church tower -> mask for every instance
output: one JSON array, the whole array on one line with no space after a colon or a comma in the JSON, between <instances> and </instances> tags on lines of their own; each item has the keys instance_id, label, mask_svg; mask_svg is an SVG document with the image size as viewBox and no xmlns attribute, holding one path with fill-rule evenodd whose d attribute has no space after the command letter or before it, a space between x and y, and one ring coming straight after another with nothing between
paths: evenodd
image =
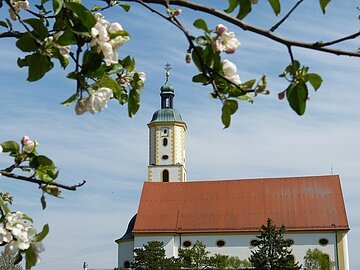
<instances>
[{"instance_id":1,"label":"church tower","mask_svg":"<svg viewBox=\"0 0 360 270\"><path fill-rule=\"evenodd\" d=\"M149 155L148 178L149 182L186 182L185 135L187 127L180 114L174 108L174 88L170 85L169 78L171 69L169 64L165 65L166 75L166 80L164 84L161 88L160 97L161 95L161 108L154 113L152 119L148 125L149 129Z\"/></svg>"}]
</instances>

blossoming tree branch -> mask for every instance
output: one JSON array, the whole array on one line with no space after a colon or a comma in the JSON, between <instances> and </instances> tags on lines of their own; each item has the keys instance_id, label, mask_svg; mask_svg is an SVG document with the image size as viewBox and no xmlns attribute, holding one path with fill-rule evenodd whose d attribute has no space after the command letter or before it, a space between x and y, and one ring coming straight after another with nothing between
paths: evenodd
<instances>
[{"instance_id":1,"label":"blossoming tree branch","mask_svg":"<svg viewBox=\"0 0 360 270\"><path fill-rule=\"evenodd\" d=\"M105 0L98 5L90 6L81 3L81 0L31 0L0 0L0 8L7 9L7 16L0 18L0 38L16 38L16 47L27 55L17 59L18 67L27 69L27 81L32 82L42 79L57 63L64 69L70 69L66 77L74 82L74 93L61 104L68 107L73 104L77 115L99 113L106 107L110 100L116 101L122 105L127 104L129 117L133 117L140 107L140 95L146 79L145 73L136 70L135 61L130 55L119 58L118 52L123 44L130 40L130 35L119 23L106 20L105 13L108 9L121 8L128 12L130 8L130 1L138 4L177 28L188 43L188 49L184 54L186 63L194 64L198 71L192 78L193 82L211 87L211 97L221 101L222 110L221 117L224 127L229 127L232 115L238 110L238 102L252 102L257 95L269 93L266 75L242 82L236 64L227 59L226 55L236 53L240 46L240 42L234 33L234 29L241 29L271 40L284 46L284 50L289 56L289 63L279 76L284 78L286 85L278 95L280 99L287 99L291 108L299 115L304 115L309 94L309 86L318 91L322 83L322 77L301 63L293 53L293 47L299 47L324 53L345 56L360 57L359 48L350 51L341 49L340 45L360 36L360 32L348 33L333 40L306 42L291 40L276 34L276 30L294 13L304 0L294 1L293 7L285 11L277 23L265 30L247 23L243 20L258 5L270 5L276 17L281 15L281 0L260 1L256 0L238 0L218 1L223 4L222 10L186 0ZM45 193L59 197L62 189L75 190L86 182L70 186L56 182L59 172L51 159L37 153L37 142L24 135L20 143L13 141L3 142L0 146L0 153L4 156L7 152L13 159L13 163L6 168L0 170L2 177L38 185L42 193L41 198L42 207L46 208ZM47 224L39 234L31 225L32 220L20 211L14 212L10 210L12 198L8 193L0 193L0 245L4 245L6 251L17 255L17 263L25 256L27 270L39 262L39 254L42 250L41 241L49 231ZM203 33L198 37L191 33L195 29L186 29L181 22L182 11L179 7L201 12L218 18L228 23L209 27L203 18L194 18L193 26ZM324 14L331 0L319 0L319 7Z\"/></svg>"}]
</instances>

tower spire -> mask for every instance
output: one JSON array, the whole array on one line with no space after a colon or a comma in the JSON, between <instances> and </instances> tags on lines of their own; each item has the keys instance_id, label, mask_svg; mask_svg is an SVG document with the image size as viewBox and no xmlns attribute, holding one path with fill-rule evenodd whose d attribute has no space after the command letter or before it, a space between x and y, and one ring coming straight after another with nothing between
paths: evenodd
<instances>
[{"instance_id":1,"label":"tower spire","mask_svg":"<svg viewBox=\"0 0 360 270\"><path fill-rule=\"evenodd\" d=\"M173 99L175 95L174 94L174 88L171 86L169 81L170 71L172 69L170 64L168 63L166 63L164 68L166 71L166 80L164 84L161 88L161 94L160 92L161 100L161 108L163 109L170 108L168 109L173 109Z\"/></svg>"},{"instance_id":2,"label":"tower spire","mask_svg":"<svg viewBox=\"0 0 360 270\"><path fill-rule=\"evenodd\" d=\"M186 124L182 119L180 113L173 108L174 89L170 84L169 79L171 67L168 62L164 67L166 74L166 80L164 84L161 88L160 97L161 95L161 108L154 113L152 119L148 125L149 129L149 155L148 178L148 182L185 182L187 178L185 152L185 137L187 128Z\"/></svg>"}]
</instances>

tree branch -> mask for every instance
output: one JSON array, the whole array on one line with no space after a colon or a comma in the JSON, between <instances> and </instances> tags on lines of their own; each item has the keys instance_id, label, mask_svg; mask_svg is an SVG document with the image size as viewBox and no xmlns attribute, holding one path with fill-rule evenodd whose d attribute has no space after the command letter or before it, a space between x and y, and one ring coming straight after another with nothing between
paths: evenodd
<instances>
[{"instance_id":1,"label":"tree branch","mask_svg":"<svg viewBox=\"0 0 360 270\"><path fill-rule=\"evenodd\" d=\"M304 0L299 0L293 7L280 21L270 28L269 32L274 32L280 25L286 21L286 20L295 10Z\"/></svg>"},{"instance_id":2,"label":"tree branch","mask_svg":"<svg viewBox=\"0 0 360 270\"><path fill-rule=\"evenodd\" d=\"M210 7L183 0L168 0L168 3L171 4L181 6L197 11L200 11L212 15L228 22L239 27L245 31L249 31L260 35L268 38L283 45L288 46L304 48L323 52L338 55L351 56L356 57L360 57L360 51L344 51L344 50L328 48L324 46L319 46L318 43L309 43L286 39L271 32L254 26L246 23L234 17L223 12ZM143 0L144 3L150 3L155 4L166 5L167 0ZM137 0L123 0L129 2L140 2ZM325 42L325 44L329 43L334 45L333 40L329 42ZM346 40L352 38L346 37ZM358 37L356 36L351 39Z\"/></svg>"},{"instance_id":3,"label":"tree branch","mask_svg":"<svg viewBox=\"0 0 360 270\"><path fill-rule=\"evenodd\" d=\"M4 170L0 170L0 175L10 178L24 181L29 182L40 185L41 186L55 186L63 189L75 191L77 188L83 186L86 182L84 179L83 182L75 185L70 186L55 182L47 182L39 179L35 179L30 177L27 177L15 174Z\"/></svg>"}]
</instances>

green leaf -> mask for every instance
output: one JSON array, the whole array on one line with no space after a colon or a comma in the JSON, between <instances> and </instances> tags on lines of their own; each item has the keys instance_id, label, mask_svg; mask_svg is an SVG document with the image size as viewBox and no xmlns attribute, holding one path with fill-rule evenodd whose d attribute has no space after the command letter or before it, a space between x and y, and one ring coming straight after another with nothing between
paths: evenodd
<instances>
[{"instance_id":1,"label":"green leaf","mask_svg":"<svg viewBox=\"0 0 360 270\"><path fill-rule=\"evenodd\" d=\"M315 90L315 91L319 88L320 88L321 85L323 81L321 76L315 73L309 73L305 75L305 80L310 82L310 83L313 87Z\"/></svg>"},{"instance_id":2,"label":"green leaf","mask_svg":"<svg viewBox=\"0 0 360 270\"><path fill-rule=\"evenodd\" d=\"M223 10L227 13L232 13L239 4L239 1L237 0L228 0L229 4L229 7L225 10Z\"/></svg>"},{"instance_id":3,"label":"green leaf","mask_svg":"<svg viewBox=\"0 0 360 270\"><path fill-rule=\"evenodd\" d=\"M101 55L94 51L90 51L88 50L84 53L83 58L83 62L82 66L81 73L86 75L91 73L95 71L101 66L102 60L103 59Z\"/></svg>"},{"instance_id":4,"label":"green leaf","mask_svg":"<svg viewBox=\"0 0 360 270\"><path fill-rule=\"evenodd\" d=\"M47 223L45 226L44 224L42 231L34 236L31 240L33 241L31 242L39 242L43 240L48 234L49 232L49 227Z\"/></svg>"},{"instance_id":5,"label":"green leaf","mask_svg":"<svg viewBox=\"0 0 360 270\"><path fill-rule=\"evenodd\" d=\"M5 19L9 27L9 30L12 30L13 27L11 21L7 18Z\"/></svg>"},{"instance_id":6,"label":"green leaf","mask_svg":"<svg viewBox=\"0 0 360 270\"><path fill-rule=\"evenodd\" d=\"M132 7L128 4L121 4L118 6L122 7L127 13L131 8Z\"/></svg>"},{"instance_id":7,"label":"green leaf","mask_svg":"<svg viewBox=\"0 0 360 270\"><path fill-rule=\"evenodd\" d=\"M253 86L256 81L257 80L253 79L251 80L250 80L246 82L241 85L243 87L241 88L248 89L252 89Z\"/></svg>"},{"instance_id":8,"label":"green leaf","mask_svg":"<svg viewBox=\"0 0 360 270\"><path fill-rule=\"evenodd\" d=\"M193 75L192 81L196 83L202 83L204 84L208 82L210 80L203 74L199 74L194 76Z\"/></svg>"},{"instance_id":9,"label":"green leaf","mask_svg":"<svg viewBox=\"0 0 360 270\"><path fill-rule=\"evenodd\" d=\"M201 19L196 19L198 20L194 21L193 25L197 28L203 30L208 33L210 32L206 23L205 20Z\"/></svg>"},{"instance_id":10,"label":"green leaf","mask_svg":"<svg viewBox=\"0 0 360 270\"><path fill-rule=\"evenodd\" d=\"M280 13L281 9L280 1L278 0L269 0L269 2L273 10L277 17Z\"/></svg>"},{"instance_id":11,"label":"green leaf","mask_svg":"<svg viewBox=\"0 0 360 270\"><path fill-rule=\"evenodd\" d=\"M28 216L24 214L22 215L22 219L30 221L32 223L33 223L33 219Z\"/></svg>"},{"instance_id":12,"label":"green leaf","mask_svg":"<svg viewBox=\"0 0 360 270\"><path fill-rule=\"evenodd\" d=\"M86 28L90 31L91 28L96 24L96 20L94 16L86 7L81 4L80 4L73 2L67 2L66 5L66 7L75 13L78 17L78 18Z\"/></svg>"},{"instance_id":13,"label":"green leaf","mask_svg":"<svg viewBox=\"0 0 360 270\"><path fill-rule=\"evenodd\" d=\"M121 61L122 66L126 69L128 73L131 72L135 69L135 61L133 57L132 59L129 55L127 56L123 59Z\"/></svg>"},{"instance_id":14,"label":"green leaf","mask_svg":"<svg viewBox=\"0 0 360 270\"><path fill-rule=\"evenodd\" d=\"M33 28L33 33L36 33L40 39L44 39L49 35L47 27L44 26L43 22L44 21L40 19L30 18L28 19L22 20Z\"/></svg>"},{"instance_id":15,"label":"green leaf","mask_svg":"<svg viewBox=\"0 0 360 270\"><path fill-rule=\"evenodd\" d=\"M26 259L26 269L28 270L32 268L32 267L36 265L36 256L33 245L32 243L28 249L27 249L25 253Z\"/></svg>"},{"instance_id":16,"label":"green leaf","mask_svg":"<svg viewBox=\"0 0 360 270\"><path fill-rule=\"evenodd\" d=\"M204 36L200 36L196 38L195 41L198 45L200 45L204 46L210 43L209 42Z\"/></svg>"},{"instance_id":17,"label":"green leaf","mask_svg":"<svg viewBox=\"0 0 360 270\"><path fill-rule=\"evenodd\" d=\"M230 126L231 120L231 115L235 113L237 111L238 107L238 102L234 100L226 100L223 105L222 110L222 115L221 117L223 125L224 123L224 128L228 128Z\"/></svg>"},{"instance_id":18,"label":"green leaf","mask_svg":"<svg viewBox=\"0 0 360 270\"><path fill-rule=\"evenodd\" d=\"M5 152L18 153L20 148L18 143L14 141L6 141L0 144L2 146L3 150L3 152Z\"/></svg>"},{"instance_id":19,"label":"green leaf","mask_svg":"<svg viewBox=\"0 0 360 270\"><path fill-rule=\"evenodd\" d=\"M304 82L300 82L296 84L293 84L295 83L290 84L288 88L286 90L286 96L287 98L291 108L299 115L303 115L305 112L306 107L306 103L308 96L308 90L306 85Z\"/></svg>"},{"instance_id":20,"label":"green leaf","mask_svg":"<svg viewBox=\"0 0 360 270\"><path fill-rule=\"evenodd\" d=\"M197 67L200 72L203 72L203 68L201 62L202 64L202 59L200 58L202 54L203 50L202 48L198 46L199 47L195 47L192 52L192 59L194 63Z\"/></svg>"},{"instance_id":21,"label":"green leaf","mask_svg":"<svg viewBox=\"0 0 360 270\"><path fill-rule=\"evenodd\" d=\"M6 214L10 212L10 210L6 203L4 201L2 197L0 195L0 205L2 209L5 213Z\"/></svg>"},{"instance_id":22,"label":"green leaf","mask_svg":"<svg viewBox=\"0 0 360 270\"><path fill-rule=\"evenodd\" d=\"M133 88L130 91L129 95L128 104L128 111L129 117L134 117L134 116L138 110L140 106L140 93L139 89Z\"/></svg>"},{"instance_id":23,"label":"green leaf","mask_svg":"<svg viewBox=\"0 0 360 270\"><path fill-rule=\"evenodd\" d=\"M0 26L2 26L6 28L8 28L8 26L6 22L2 21L0 21Z\"/></svg>"},{"instance_id":24,"label":"green leaf","mask_svg":"<svg viewBox=\"0 0 360 270\"><path fill-rule=\"evenodd\" d=\"M45 196L43 193L40 200L41 201L42 209L45 210L46 208L46 201Z\"/></svg>"},{"instance_id":25,"label":"green leaf","mask_svg":"<svg viewBox=\"0 0 360 270\"><path fill-rule=\"evenodd\" d=\"M49 71L53 68L53 64L50 60L48 56L43 55L39 53L35 53L35 54L28 56L27 59L29 65L28 76L27 80L30 81L36 81L40 79Z\"/></svg>"},{"instance_id":26,"label":"green leaf","mask_svg":"<svg viewBox=\"0 0 360 270\"><path fill-rule=\"evenodd\" d=\"M327 13L326 12L326 8L328 4L329 4L331 0L319 0L321 9L322 9L323 14Z\"/></svg>"},{"instance_id":27,"label":"green leaf","mask_svg":"<svg viewBox=\"0 0 360 270\"><path fill-rule=\"evenodd\" d=\"M251 1L249 0L239 0L240 8L239 12L236 17L241 20L244 18L251 12L252 8Z\"/></svg>"},{"instance_id":28,"label":"green leaf","mask_svg":"<svg viewBox=\"0 0 360 270\"><path fill-rule=\"evenodd\" d=\"M37 156L34 156L29 163L30 167L36 170L36 174L41 180L48 182L50 182L57 178L59 171L56 171L55 165L52 160L45 156L41 155Z\"/></svg>"},{"instance_id":29,"label":"green leaf","mask_svg":"<svg viewBox=\"0 0 360 270\"><path fill-rule=\"evenodd\" d=\"M76 101L78 95L76 94L78 93L75 93L66 100L61 103L61 105L65 106L65 107L70 105L71 104Z\"/></svg>"},{"instance_id":30,"label":"green leaf","mask_svg":"<svg viewBox=\"0 0 360 270\"><path fill-rule=\"evenodd\" d=\"M96 84L99 88L101 87L105 87L110 88L113 92L115 98L119 100L120 96L120 92L121 90L119 85L117 81L116 81L110 77L104 76L104 77L97 81Z\"/></svg>"},{"instance_id":31,"label":"green leaf","mask_svg":"<svg viewBox=\"0 0 360 270\"><path fill-rule=\"evenodd\" d=\"M61 10L63 6L63 0L52 0L54 15L56 16Z\"/></svg>"},{"instance_id":32,"label":"green leaf","mask_svg":"<svg viewBox=\"0 0 360 270\"><path fill-rule=\"evenodd\" d=\"M76 41L74 34L70 28L67 28L64 32L56 41L56 43L62 46L66 46L71 45L77 42Z\"/></svg>"},{"instance_id":33,"label":"green leaf","mask_svg":"<svg viewBox=\"0 0 360 270\"><path fill-rule=\"evenodd\" d=\"M27 32L20 37L16 43L16 46L21 50L24 52L28 52L37 51L38 47L38 45L32 34Z\"/></svg>"}]
</instances>

